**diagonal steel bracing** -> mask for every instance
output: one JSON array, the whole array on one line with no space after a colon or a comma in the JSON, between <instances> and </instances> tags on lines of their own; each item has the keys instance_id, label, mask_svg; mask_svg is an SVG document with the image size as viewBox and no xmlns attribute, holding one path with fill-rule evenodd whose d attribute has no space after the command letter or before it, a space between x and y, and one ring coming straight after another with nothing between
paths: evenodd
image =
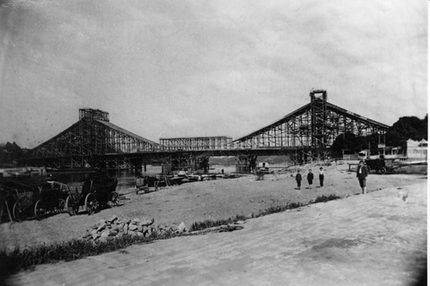
<instances>
[{"instance_id":1,"label":"diagonal steel bracing","mask_svg":"<svg viewBox=\"0 0 430 286\"><path fill-rule=\"evenodd\" d=\"M343 133L350 132L356 135L363 136L374 134L384 135L390 126L386 125L362 116L332 104L327 101L327 92L324 90L315 90L310 93L311 102L287 115L283 118L248 135L242 137L234 141L235 147L244 149L273 148L295 148L298 150L312 150L316 153L325 151L332 145L337 136Z\"/></svg>"},{"instance_id":2,"label":"diagonal steel bracing","mask_svg":"<svg viewBox=\"0 0 430 286\"><path fill-rule=\"evenodd\" d=\"M80 109L80 120L59 134L47 141L41 144L30 151L30 158L70 158L70 165L82 166L88 158L109 154L116 154L155 151L159 150L160 145L154 142L137 135L119 127L109 122L107 113L99 110L87 109Z\"/></svg>"}]
</instances>

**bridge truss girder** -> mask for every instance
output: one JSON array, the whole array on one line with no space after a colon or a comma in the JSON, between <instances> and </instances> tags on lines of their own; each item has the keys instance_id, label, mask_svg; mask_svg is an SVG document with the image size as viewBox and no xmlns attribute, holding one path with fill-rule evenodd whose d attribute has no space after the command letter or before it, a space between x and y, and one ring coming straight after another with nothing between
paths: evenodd
<instances>
[{"instance_id":1,"label":"bridge truss girder","mask_svg":"<svg viewBox=\"0 0 430 286\"><path fill-rule=\"evenodd\" d=\"M84 167L88 165L92 166L98 164L97 160L100 156L108 154L134 153L141 152L156 151L160 149L160 145L123 129L109 122L98 120L83 118L56 136L42 144L31 150L28 158L33 161L37 160L49 162L58 162L58 160L52 160L52 158L68 158L59 161L69 167Z\"/></svg>"},{"instance_id":2,"label":"bridge truss girder","mask_svg":"<svg viewBox=\"0 0 430 286\"><path fill-rule=\"evenodd\" d=\"M291 148L303 151L306 149L306 153L313 153L313 157L326 153L339 135L349 132L359 136L367 136L373 134L380 134L381 143L385 142L384 135L389 127L383 124L359 115L332 104L326 101L326 96L313 98L311 92L311 103L300 108L274 123L260 129L248 135L234 141L235 147L248 149L269 148Z\"/></svg>"}]
</instances>

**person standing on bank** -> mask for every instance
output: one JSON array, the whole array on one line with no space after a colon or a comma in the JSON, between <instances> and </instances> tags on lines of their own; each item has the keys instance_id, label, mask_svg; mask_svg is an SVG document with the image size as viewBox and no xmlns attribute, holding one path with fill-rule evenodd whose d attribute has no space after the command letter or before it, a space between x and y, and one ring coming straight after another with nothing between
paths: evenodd
<instances>
[{"instance_id":1,"label":"person standing on bank","mask_svg":"<svg viewBox=\"0 0 430 286\"><path fill-rule=\"evenodd\" d=\"M366 178L368 174L367 170L367 166L365 164L363 160L362 159L359 163L357 170L357 177L359 181L360 186L362 190L362 194L366 194L367 193L366 186Z\"/></svg>"},{"instance_id":2,"label":"person standing on bank","mask_svg":"<svg viewBox=\"0 0 430 286\"><path fill-rule=\"evenodd\" d=\"M324 174L323 167L320 167L319 172L319 177L320 187L323 187L324 181Z\"/></svg>"},{"instance_id":3,"label":"person standing on bank","mask_svg":"<svg viewBox=\"0 0 430 286\"><path fill-rule=\"evenodd\" d=\"M309 169L309 173L307 175L307 179L309 186L310 189L312 186L313 181L314 177L314 176L311 169Z\"/></svg>"},{"instance_id":4,"label":"person standing on bank","mask_svg":"<svg viewBox=\"0 0 430 286\"><path fill-rule=\"evenodd\" d=\"M296 176L297 187L300 191L301 185L302 177L300 173L300 171L298 168Z\"/></svg>"}]
</instances>

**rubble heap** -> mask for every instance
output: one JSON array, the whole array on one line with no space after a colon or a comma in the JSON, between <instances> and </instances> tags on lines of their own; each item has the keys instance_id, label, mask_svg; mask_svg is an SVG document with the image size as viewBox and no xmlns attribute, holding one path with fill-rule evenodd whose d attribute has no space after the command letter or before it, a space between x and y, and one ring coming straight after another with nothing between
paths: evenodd
<instances>
[{"instance_id":1,"label":"rubble heap","mask_svg":"<svg viewBox=\"0 0 430 286\"><path fill-rule=\"evenodd\" d=\"M173 233L183 233L188 231L188 230L183 222L177 227L170 227L163 225L155 226L153 217L151 219L144 217L140 219L136 218L124 220L119 219L115 214L112 218L101 221L89 229L83 237L83 239L95 241L105 241L109 238L118 238L126 235L142 237L149 237L152 235L162 235L168 232Z\"/></svg>"}]
</instances>

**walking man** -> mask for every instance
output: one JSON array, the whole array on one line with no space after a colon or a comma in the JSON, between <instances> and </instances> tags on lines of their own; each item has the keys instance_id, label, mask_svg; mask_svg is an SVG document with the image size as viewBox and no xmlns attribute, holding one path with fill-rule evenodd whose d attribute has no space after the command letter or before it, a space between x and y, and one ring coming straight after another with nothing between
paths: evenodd
<instances>
[{"instance_id":1,"label":"walking man","mask_svg":"<svg viewBox=\"0 0 430 286\"><path fill-rule=\"evenodd\" d=\"M301 183L302 177L300 173L300 171L298 168L296 176L297 187L300 191L301 185Z\"/></svg>"},{"instance_id":2,"label":"walking man","mask_svg":"<svg viewBox=\"0 0 430 286\"><path fill-rule=\"evenodd\" d=\"M320 167L319 172L319 177L320 187L323 187L324 181L324 174L323 167Z\"/></svg>"},{"instance_id":3,"label":"walking man","mask_svg":"<svg viewBox=\"0 0 430 286\"><path fill-rule=\"evenodd\" d=\"M309 169L309 173L307 175L307 179L309 186L310 189L312 186L314 176L311 169Z\"/></svg>"},{"instance_id":4,"label":"walking man","mask_svg":"<svg viewBox=\"0 0 430 286\"><path fill-rule=\"evenodd\" d=\"M367 193L366 186L366 178L368 174L367 170L367 166L365 164L363 160L362 159L359 163L357 170L357 177L359 181L360 186L362 190L362 194L366 194Z\"/></svg>"}]
</instances>

